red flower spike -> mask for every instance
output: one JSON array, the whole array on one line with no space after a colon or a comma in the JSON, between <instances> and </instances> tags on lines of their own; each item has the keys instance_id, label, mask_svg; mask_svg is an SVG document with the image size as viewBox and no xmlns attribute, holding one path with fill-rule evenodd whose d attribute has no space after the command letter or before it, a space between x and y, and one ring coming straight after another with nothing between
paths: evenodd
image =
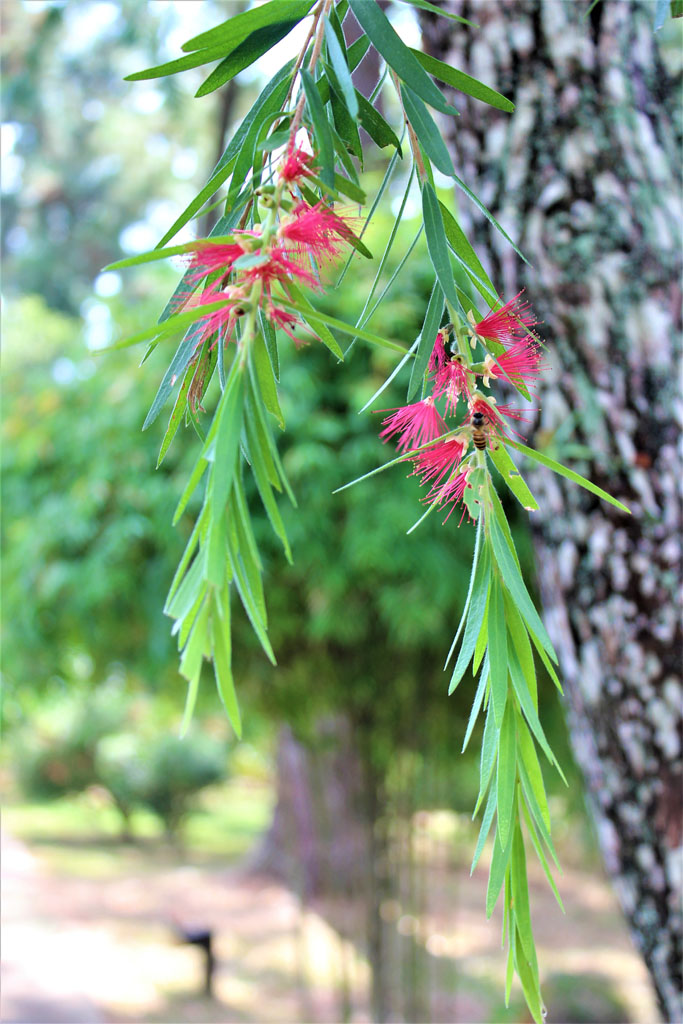
<instances>
[{"instance_id":1,"label":"red flower spike","mask_svg":"<svg viewBox=\"0 0 683 1024\"><path fill-rule=\"evenodd\" d=\"M437 370L434 376L434 397L440 397L445 393L447 397L446 408L446 415L454 414L457 404L458 398L461 394L469 399L473 374L458 357L453 357Z\"/></svg>"},{"instance_id":2,"label":"red flower spike","mask_svg":"<svg viewBox=\"0 0 683 1024\"><path fill-rule=\"evenodd\" d=\"M479 413L484 417L484 421L493 433L502 437L506 437L506 430L510 430L518 437L523 437L503 420L502 415L518 421L524 419L523 411L506 405L494 406L493 399L487 400L475 397L466 420L471 423L474 414Z\"/></svg>"},{"instance_id":3,"label":"red flower spike","mask_svg":"<svg viewBox=\"0 0 683 1024\"><path fill-rule=\"evenodd\" d=\"M307 343L305 339L300 338L293 333L293 328L297 326L303 326L297 316L285 310L271 304L268 308L267 315L274 327L284 330L287 335L293 339L297 347L301 347Z\"/></svg>"},{"instance_id":4,"label":"red flower spike","mask_svg":"<svg viewBox=\"0 0 683 1024\"><path fill-rule=\"evenodd\" d=\"M279 169L279 177L286 182L290 184L298 182L301 178L313 176L313 170L312 166L314 159L313 155L306 152L299 147L290 151Z\"/></svg>"},{"instance_id":5,"label":"red flower spike","mask_svg":"<svg viewBox=\"0 0 683 1024\"><path fill-rule=\"evenodd\" d=\"M385 443L392 437L397 434L401 435L397 445L397 451L405 451L419 447L433 440L446 431L446 425L436 409L432 398L428 397L422 401L397 409L383 421L383 429L379 436Z\"/></svg>"},{"instance_id":6,"label":"red flower spike","mask_svg":"<svg viewBox=\"0 0 683 1024\"><path fill-rule=\"evenodd\" d=\"M443 484L435 484L423 500L428 504L453 505L443 521L444 525L454 510L458 502L462 500L467 487L471 485L467 482L472 467L468 465L462 470ZM464 516L468 508L464 507L462 516Z\"/></svg>"},{"instance_id":7,"label":"red flower spike","mask_svg":"<svg viewBox=\"0 0 683 1024\"><path fill-rule=\"evenodd\" d=\"M458 467L466 447L460 440L451 439L426 449L415 456L414 462L415 468L412 475L418 474L422 476L421 485L431 481L434 487L451 474Z\"/></svg>"},{"instance_id":8,"label":"red flower spike","mask_svg":"<svg viewBox=\"0 0 683 1024\"><path fill-rule=\"evenodd\" d=\"M518 386L523 383L534 387L542 371L548 367L541 363L542 352L528 334L526 337L517 341L501 355L497 357L487 356L485 360L484 383L488 385L488 378L502 378L510 380L513 384Z\"/></svg>"},{"instance_id":9,"label":"red flower spike","mask_svg":"<svg viewBox=\"0 0 683 1024\"><path fill-rule=\"evenodd\" d=\"M251 267L243 271L241 279L248 284L258 280L262 282L265 293L270 296L273 283L281 283L286 291L286 283L288 279L296 279L313 288L320 289L321 285L315 276L290 257L297 254L280 246L273 246L269 253L270 259L261 265Z\"/></svg>"},{"instance_id":10,"label":"red flower spike","mask_svg":"<svg viewBox=\"0 0 683 1024\"><path fill-rule=\"evenodd\" d=\"M529 335L529 329L534 327L538 322L535 317L530 311L530 304L526 301L520 301L521 292L498 310L490 312L484 319L477 323L472 322L473 331L482 338L510 344Z\"/></svg>"},{"instance_id":11,"label":"red flower spike","mask_svg":"<svg viewBox=\"0 0 683 1024\"><path fill-rule=\"evenodd\" d=\"M231 339L236 319L244 313L243 304L244 296L240 289L231 287L223 291L218 286L205 290L198 302L199 305L213 303L222 299L229 300L226 306L209 314L197 321L202 327L201 334L196 347L200 346L210 335L226 330L223 339L224 345Z\"/></svg>"},{"instance_id":12,"label":"red flower spike","mask_svg":"<svg viewBox=\"0 0 683 1024\"><path fill-rule=\"evenodd\" d=\"M447 359L445 348L445 339L447 332L441 329L437 334L428 365L428 369L430 373L438 372L445 366Z\"/></svg>"},{"instance_id":13,"label":"red flower spike","mask_svg":"<svg viewBox=\"0 0 683 1024\"><path fill-rule=\"evenodd\" d=\"M207 241L198 243L193 253L189 269L196 271L191 276L191 280L196 281L216 271L222 271L226 274L230 272L232 265L245 251L240 245L235 243L219 244Z\"/></svg>"},{"instance_id":14,"label":"red flower spike","mask_svg":"<svg viewBox=\"0 0 683 1024\"><path fill-rule=\"evenodd\" d=\"M339 253L340 239L348 239L350 230L345 221L332 210L321 202L312 207L304 203L298 205L292 218L283 221L278 231L278 237L297 246L299 253L309 250L316 258L335 258Z\"/></svg>"}]
</instances>

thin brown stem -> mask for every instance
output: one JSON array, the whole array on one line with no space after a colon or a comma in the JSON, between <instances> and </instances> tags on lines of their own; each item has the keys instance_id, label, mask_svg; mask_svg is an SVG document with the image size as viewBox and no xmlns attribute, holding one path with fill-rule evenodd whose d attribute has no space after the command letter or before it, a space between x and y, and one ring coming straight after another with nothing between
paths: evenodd
<instances>
[{"instance_id":1,"label":"thin brown stem","mask_svg":"<svg viewBox=\"0 0 683 1024\"><path fill-rule=\"evenodd\" d=\"M391 71L391 77L394 84L403 115L407 130L411 149L413 157L420 181L425 181L427 177L425 165L416 135L411 123L407 115L404 107L400 89L400 83L398 77L394 71Z\"/></svg>"},{"instance_id":2,"label":"thin brown stem","mask_svg":"<svg viewBox=\"0 0 683 1024\"><path fill-rule=\"evenodd\" d=\"M325 17L328 13L333 3L333 0L323 0L322 7L317 20L315 41L308 69L311 74L314 70L321 52L324 34ZM294 139L302 119L305 102L305 94L302 92L296 107L290 130L290 144Z\"/></svg>"}]
</instances>

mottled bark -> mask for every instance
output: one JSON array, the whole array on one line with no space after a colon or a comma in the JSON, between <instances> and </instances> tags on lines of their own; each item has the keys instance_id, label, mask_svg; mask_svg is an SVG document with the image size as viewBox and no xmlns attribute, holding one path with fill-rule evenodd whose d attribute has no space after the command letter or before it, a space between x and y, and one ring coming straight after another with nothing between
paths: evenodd
<instances>
[{"instance_id":1,"label":"mottled bark","mask_svg":"<svg viewBox=\"0 0 683 1024\"><path fill-rule=\"evenodd\" d=\"M586 19L587 3L561 0L448 0L447 6L482 26L474 31L428 15L422 20L427 50L499 89L517 104L510 116L458 95L454 101L463 116L444 125L460 175L491 209L531 261L527 267L464 197L458 198L465 228L489 252L487 270L507 298L524 288L544 324L551 374L536 422L535 443L568 462L581 456L577 444L590 446L596 457L578 466L634 510L628 518L546 470L529 473L542 510L534 519L540 585L547 624L560 657L575 753L586 777L603 853L637 944L651 972L663 1014L672 1021L681 1020L681 644L678 595L680 560L680 397L676 378L680 353L680 130L676 76L663 65L653 30L654 4L603 0Z\"/></svg>"}]
</instances>

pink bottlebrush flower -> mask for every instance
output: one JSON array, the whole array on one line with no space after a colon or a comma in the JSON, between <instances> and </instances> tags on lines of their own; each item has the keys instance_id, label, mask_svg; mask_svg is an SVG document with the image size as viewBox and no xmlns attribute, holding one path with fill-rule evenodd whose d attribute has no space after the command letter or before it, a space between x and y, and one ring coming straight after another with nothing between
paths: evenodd
<instances>
[{"instance_id":1,"label":"pink bottlebrush flower","mask_svg":"<svg viewBox=\"0 0 683 1024\"><path fill-rule=\"evenodd\" d=\"M480 414L483 418L485 426L493 433L502 437L506 437L506 431L510 430L518 437L522 436L505 422L503 415L515 420L524 420L524 411L505 405L495 405L492 399L475 398L470 407L467 422L471 423L475 414Z\"/></svg>"},{"instance_id":2,"label":"pink bottlebrush flower","mask_svg":"<svg viewBox=\"0 0 683 1024\"><path fill-rule=\"evenodd\" d=\"M458 398L461 394L468 398L471 392L472 372L465 365L461 357L456 355L444 363L442 367L438 369L434 375L434 397L440 397L445 393L447 397L446 408L446 414L454 414L457 404Z\"/></svg>"},{"instance_id":3,"label":"pink bottlebrush flower","mask_svg":"<svg viewBox=\"0 0 683 1024\"><path fill-rule=\"evenodd\" d=\"M268 253L269 259L262 264L245 269L242 273L240 279L248 284L257 280L261 280L266 295L270 296L273 283L280 283L286 289L287 279L296 279L313 288L320 289L321 285L315 276L301 266L299 262L291 258L295 253L280 246L273 246Z\"/></svg>"},{"instance_id":4,"label":"pink bottlebrush flower","mask_svg":"<svg viewBox=\"0 0 683 1024\"><path fill-rule=\"evenodd\" d=\"M472 315L470 319L474 333L483 338L509 344L528 335L530 329L536 325L537 321L530 309L530 304L526 301L520 301L521 292L498 310L491 312L476 324Z\"/></svg>"},{"instance_id":5,"label":"pink bottlebrush flower","mask_svg":"<svg viewBox=\"0 0 683 1024\"><path fill-rule=\"evenodd\" d=\"M299 337L293 333L293 328L297 326L306 328L296 315L279 307L270 304L267 311L267 317L275 327L284 330L287 335L293 339L298 348L306 344L306 340ZM313 337L314 332L310 332Z\"/></svg>"},{"instance_id":6,"label":"pink bottlebrush flower","mask_svg":"<svg viewBox=\"0 0 683 1024\"><path fill-rule=\"evenodd\" d=\"M224 290L215 286L204 291L198 301L199 305L213 303L222 299L226 300L225 306L208 314L196 322L203 328L196 347L199 347L211 334L225 332L222 339L224 344L231 339L236 319L244 315L245 309L243 303L245 297L240 288L230 287Z\"/></svg>"},{"instance_id":7,"label":"pink bottlebrush flower","mask_svg":"<svg viewBox=\"0 0 683 1024\"><path fill-rule=\"evenodd\" d=\"M443 521L444 525L450 517L456 506L463 498L466 489L471 486L468 481L472 466L466 465L464 469L442 484L435 484L423 500L429 504L438 504L443 506L452 505ZM467 507L464 507L461 521L467 511Z\"/></svg>"},{"instance_id":8,"label":"pink bottlebrush flower","mask_svg":"<svg viewBox=\"0 0 683 1024\"><path fill-rule=\"evenodd\" d=\"M447 330L440 330L437 334L428 365L429 374L437 372L443 368L447 360L445 348L445 342L447 334Z\"/></svg>"},{"instance_id":9,"label":"pink bottlebrush flower","mask_svg":"<svg viewBox=\"0 0 683 1024\"><path fill-rule=\"evenodd\" d=\"M415 456L413 475L422 475L421 485L430 482L435 486L445 477L449 476L458 466L465 450L465 446L460 440L451 439L426 449Z\"/></svg>"},{"instance_id":10,"label":"pink bottlebrush flower","mask_svg":"<svg viewBox=\"0 0 683 1024\"><path fill-rule=\"evenodd\" d=\"M534 386L545 367L541 362L542 353L531 337L528 335L512 344L503 354L496 357L486 355L484 373L484 382L487 386L490 378L506 378L515 385L526 384L530 386Z\"/></svg>"},{"instance_id":11,"label":"pink bottlebrush flower","mask_svg":"<svg viewBox=\"0 0 683 1024\"><path fill-rule=\"evenodd\" d=\"M202 241L194 248L189 270L195 270L190 279L195 281L207 276L212 273L221 271L225 274L229 273L235 260L244 254L245 250L238 243L212 243L208 241Z\"/></svg>"},{"instance_id":12,"label":"pink bottlebrush flower","mask_svg":"<svg viewBox=\"0 0 683 1024\"><path fill-rule=\"evenodd\" d=\"M278 236L286 242L294 243L300 253L310 250L317 258L332 258L338 256L340 241L348 238L350 230L345 221L331 209L321 202L312 207L302 202L295 209L292 217L283 220L278 230Z\"/></svg>"},{"instance_id":13,"label":"pink bottlebrush flower","mask_svg":"<svg viewBox=\"0 0 683 1024\"><path fill-rule=\"evenodd\" d=\"M421 401L395 410L392 415L383 420L383 429L379 436L385 443L394 435L399 434L400 438L397 444L397 451L406 451L410 449L417 448L433 440L446 431L446 425L436 409L432 398L428 397Z\"/></svg>"},{"instance_id":14,"label":"pink bottlebrush flower","mask_svg":"<svg viewBox=\"0 0 683 1024\"><path fill-rule=\"evenodd\" d=\"M280 165L279 172L280 178L290 184L298 182L301 178L314 175L312 165L314 161L313 155L306 152L299 147L290 150L284 162Z\"/></svg>"}]
</instances>

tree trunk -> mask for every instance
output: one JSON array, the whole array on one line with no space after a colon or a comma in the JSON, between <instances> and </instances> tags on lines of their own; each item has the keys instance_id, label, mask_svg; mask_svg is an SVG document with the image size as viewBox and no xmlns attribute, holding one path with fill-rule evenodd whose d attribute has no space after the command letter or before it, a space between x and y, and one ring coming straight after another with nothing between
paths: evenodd
<instances>
[{"instance_id":1,"label":"tree trunk","mask_svg":"<svg viewBox=\"0 0 683 1024\"><path fill-rule=\"evenodd\" d=\"M653 29L654 3L602 0L586 18L587 3L561 0L448 0L447 7L479 24L474 30L428 14L422 20L426 50L502 91L517 104L514 114L505 114L458 94L450 97L463 116L444 124L459 174L493 212L531 262L525 267L499 233L459 194L463 226L488 253L488 270L503 295L513 297L523 286L538 315L553 369L536 422L535 444L570 462L585 444L595 453L587 474L632 507L629 518L546 470L528 473L542 508L534 521L540 587L548 627L559 654L576 757L586 777L602 851L637 944L652 975L662 1012L671 1021L681 1020L681 910L680 637L677 601L680 549L680 520L676 367L680 351L680 200L677 76L663 64Z\"/></svg>"}]
</instances>

